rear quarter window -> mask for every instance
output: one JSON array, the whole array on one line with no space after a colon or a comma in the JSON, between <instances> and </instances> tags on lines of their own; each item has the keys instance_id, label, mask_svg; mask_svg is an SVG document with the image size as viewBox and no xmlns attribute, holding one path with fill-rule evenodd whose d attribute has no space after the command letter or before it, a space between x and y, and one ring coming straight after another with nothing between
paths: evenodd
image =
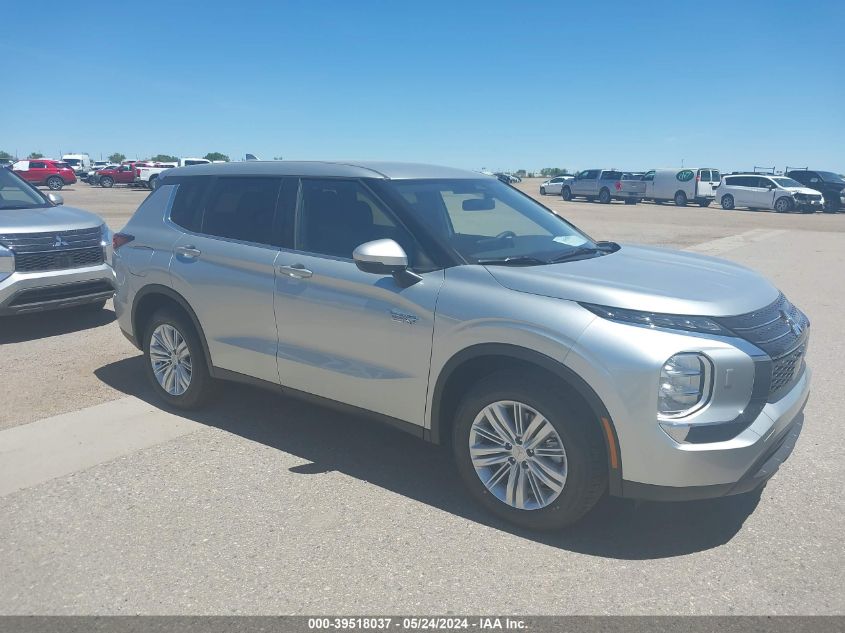
<instances>
[{"instance_id":1,"label":"rear quarter window","mask_svg":"<svg viewBox=\"0 0 845 633\"><path fill-rule=\"evenodd\" d=\"M178 183L178 187L170 215L170 220L179 226L193 232L200 232L205 198L212 179L211 177L193 177L183 179Z\"/></svg>"}]
</instances>

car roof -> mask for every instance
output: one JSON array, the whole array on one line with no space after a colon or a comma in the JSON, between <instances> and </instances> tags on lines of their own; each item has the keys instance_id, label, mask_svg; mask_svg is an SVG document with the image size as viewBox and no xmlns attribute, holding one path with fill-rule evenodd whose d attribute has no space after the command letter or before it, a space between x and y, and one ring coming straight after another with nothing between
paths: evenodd
<instances>
[{"instance_id":1,"label":"car roof","mask_svg":"<svg viewBox=\"0 0 845 633\"><path fill-rule=\"evenodd\" d=\"M398 180L405 179L474 179L491 177L477 172L433 165L414 163L371 161L242 161L226 163L214 163L182 167L173 170L171 175L255 176L253 175L285 176L343 177L352 178L374 178Z\"/></svg>"}]
</instances>

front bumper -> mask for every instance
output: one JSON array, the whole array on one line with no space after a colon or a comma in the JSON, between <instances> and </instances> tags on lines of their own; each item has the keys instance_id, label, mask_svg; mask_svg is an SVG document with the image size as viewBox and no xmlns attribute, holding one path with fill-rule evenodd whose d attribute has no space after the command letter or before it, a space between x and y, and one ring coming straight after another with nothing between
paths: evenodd
<instances>
[{"instance_id":1,"label":"front bumper","mask_svg":"<svg viewBox=\"0 0 845 633\"><path fill-rule=\"evenodd\" d=\"M777 419L771 419L773 411L763 412L751 428L765 431L765 435L739 452L731 454L732 448L714 448L707 451L706 460L713 458L717 461L745 460L755 452L759 454L736 481L718 484L679 487L655 485L622 480L620 496L653 501L685 501L741 494L757 489L768 481L792 453L803 427L804 419L803 410L809 395L809 369L805 369L805 375L788 396L790 401Z\"/></svg>"},{"instance_id":2,"label":"front bumper","mask_svg":"<svg viewBox=\"0 0 845 633\"><path fill-rule=\"evenodd\" d=\"M98 265L71 269L24 273L16 272L0 280L0 316L16 315L72 307L109 299L114 295L115 281L114 273L111 267L106 263Z\"/></svg>"}]
</instances>

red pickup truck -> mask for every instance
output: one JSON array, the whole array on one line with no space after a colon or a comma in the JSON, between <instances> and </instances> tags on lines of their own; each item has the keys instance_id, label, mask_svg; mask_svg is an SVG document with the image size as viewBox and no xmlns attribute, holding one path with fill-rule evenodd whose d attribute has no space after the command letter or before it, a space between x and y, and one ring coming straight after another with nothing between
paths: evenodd
<instances>
[{"instance_id":1,"label":"red pickup truck","mask_svg":"<svg viewBox=\"0 0 845 633\"><path fill-rule=\"evenodd\" d=\"M26 181L33 185L45 185L52 190L60 190L64 186L76 183L77 179L73 170L67 163L49 159L21 160L13 164L12 170Z\"/></svg>"},{"instance_id":2,"label":"red pickup truck","mask_svg":"<svg viewBox=\"0 0 845 633\"><path fill-rule=\"evenodd\" d=\"M118 166L105 168L97 171L93 183L89 178L89 184L98 184L102 187L106 188L110 188L117 184L133 184L135 177L134 163L131 162L122 164Z\"/></svg>"}]
</instances>

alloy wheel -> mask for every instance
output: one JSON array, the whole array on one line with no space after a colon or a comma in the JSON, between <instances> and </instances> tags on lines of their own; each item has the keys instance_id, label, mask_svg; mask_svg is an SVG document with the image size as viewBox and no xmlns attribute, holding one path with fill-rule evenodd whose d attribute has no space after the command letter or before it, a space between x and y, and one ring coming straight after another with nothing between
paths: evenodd
<instances>
[{"instance_id":1,"label":"alloy wheel","mask_svg":"<svg viewBox=\"0 0 845 633\"><path fill-rule=\"evenodd\" d=\"M487 490L505 504L520 510L536 510L547 506L555 500L563 490L567 479L568 463L565 449L560 436L548 419L535 409L523 403L512 401L499 401L486 406L476 417L469 432L469 447L471 462L479 478Z\"/></svg>"},{"instance_id":2,"label":"alloy wheel","mask_svg":"<svg viewBox=\"0 0 845 633\"><path fill-rule=\"evenodd\" d=\"M174 326L165 323L158 326L153 332L150 339L149 352L150 362L155 376L160 386L169 394L173 396L182 396L190 386L192 374L192 367L190 351L184 337Z\"/></svg>"}]
</instances>

